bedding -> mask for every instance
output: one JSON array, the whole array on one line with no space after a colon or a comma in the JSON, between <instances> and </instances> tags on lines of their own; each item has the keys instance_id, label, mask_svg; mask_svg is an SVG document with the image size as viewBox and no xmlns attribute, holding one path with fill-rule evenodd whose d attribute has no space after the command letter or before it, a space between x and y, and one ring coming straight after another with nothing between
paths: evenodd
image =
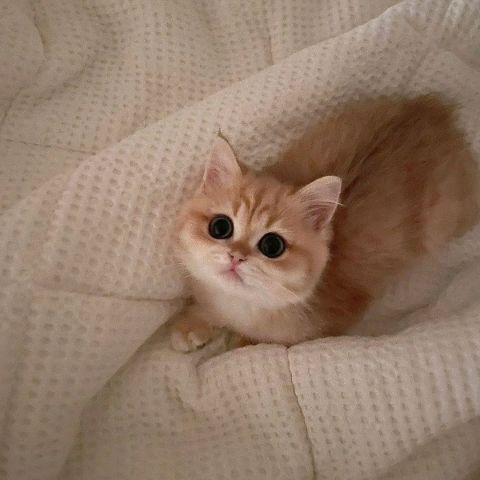
<instances>
[{"instance_id":1,"label":"bedding","mask_svg":"<svg viewBox=\"0 0 480 480\"><path fill-rule=\"evenodd\" d=\"M172 254L171 235L180 202L197 184L214 136L220 127L245 163L258 168L271 163L312 123L348 99L369 95L440 92L459 105L459 121L477 157L480 152L480 0L322 0L235 1L213 0L47 0L6 2L0 8L0 474L5 480L48 479L321 479L330 480L419 479L471 479L480 477L480 227L449 246L441 257L422 264L396 282L351 336L316 340L290 348L262 345L227 351L224 337L187 356L169 349L165 323L181 307L188 292Z\"/></svg>"}]
</instances>

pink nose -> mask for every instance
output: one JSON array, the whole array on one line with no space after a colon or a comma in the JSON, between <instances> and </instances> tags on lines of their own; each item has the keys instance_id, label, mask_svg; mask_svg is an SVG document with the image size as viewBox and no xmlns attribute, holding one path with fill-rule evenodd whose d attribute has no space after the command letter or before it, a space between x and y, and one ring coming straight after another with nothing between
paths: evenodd
<instances>
[{"instance_id":1,"label":"pink nose","mask_svg":"<svg viewBox=\"0 0 480 480\"><path fill-rule=\"evenodd\" d=\"M229 255L231 263L231 268L234 269L242 262L246 260L246 258L240 255L236 254L229 253Z\"/></svg>"}]
</instances>

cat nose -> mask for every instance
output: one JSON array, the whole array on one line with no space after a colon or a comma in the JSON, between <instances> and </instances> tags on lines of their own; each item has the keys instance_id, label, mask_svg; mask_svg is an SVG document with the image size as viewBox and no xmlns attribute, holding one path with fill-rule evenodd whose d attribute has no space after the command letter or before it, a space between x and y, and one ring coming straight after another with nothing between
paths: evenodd
<instances>
[{"instance_id":1,"label":"cat nose","mask_svg":"<svg viewBox=\"0 0 480 480\"><path fill-rule=\"evenodd\" d=\"M232 263L234 264L238 264L246 260L246 257L242 255L235 252L236 253L229 252L229 256Z\"/></svg>"}]
</instances>

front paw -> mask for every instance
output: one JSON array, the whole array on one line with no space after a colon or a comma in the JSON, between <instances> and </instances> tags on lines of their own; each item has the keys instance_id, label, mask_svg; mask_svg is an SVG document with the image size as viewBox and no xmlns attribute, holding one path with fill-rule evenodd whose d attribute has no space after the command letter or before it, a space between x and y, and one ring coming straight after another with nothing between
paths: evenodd
<instances>
[{"instance_id":1,"label":"front paw","mask_svg":"<svg viewBox=\"0 0 480 480\"><path fill-rule=\"evenodd\" d=\"M174 350L186 353L193 351L203 346L213 338L213 329L208 325L200 321L195 321L187 319L183 319L175 323L172 328L170 340L171 345Z\"/></svg>"}]
</instances>

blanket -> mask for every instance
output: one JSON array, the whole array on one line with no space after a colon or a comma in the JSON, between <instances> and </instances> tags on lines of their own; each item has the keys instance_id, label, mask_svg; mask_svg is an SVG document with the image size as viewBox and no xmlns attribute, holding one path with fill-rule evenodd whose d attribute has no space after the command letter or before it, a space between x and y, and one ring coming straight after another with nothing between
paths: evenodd
<instances>
[{"instance_id":1,"label":"blanket","mask_svg":"<svg viewBox=\"0 0 480 480\"><path fill-rule=\"evenodd\" d=\"M439 258L421 264L393 284L360 326L349 336L316 340L290 348L262 345L227 351L223 337L189 355L170 350L165 323L181 308L188 291L172 254L173 221L182 201L196 186L215 135L220 127L243 161L255 169L270 164L309 127L345 101L367 95L440 92L460 106L459 121L476 155L480 152L480 0L248 0L18 0L1 0L0 15L0 477L6 480L84 479L201 480L227 479L424 480L480 478L480 227L449 246Z\"/></svg>"}]
</instances>

